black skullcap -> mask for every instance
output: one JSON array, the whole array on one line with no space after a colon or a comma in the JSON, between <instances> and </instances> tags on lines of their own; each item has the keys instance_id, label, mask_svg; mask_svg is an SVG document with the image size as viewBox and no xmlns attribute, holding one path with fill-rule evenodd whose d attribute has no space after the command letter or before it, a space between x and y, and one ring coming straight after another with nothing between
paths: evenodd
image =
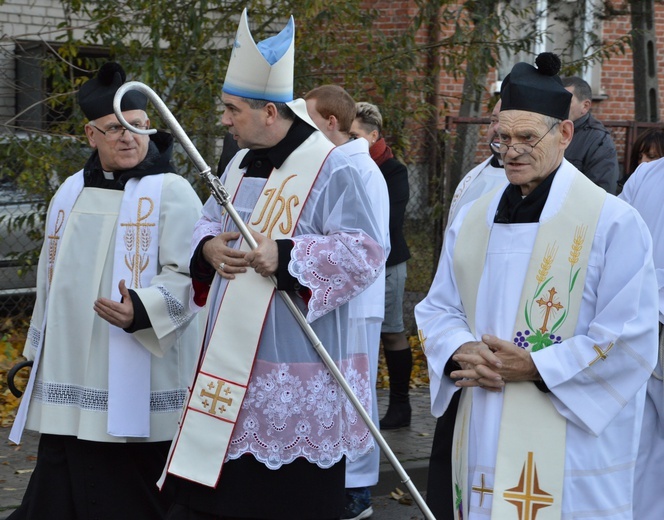
<instances>
[{"instance_id":1,"label":"black skullcap","mask_svg":"<svg viewBox=\"0 0 664 520\"><path fill-rule=\"evenodd\" d=\"M125 70L116 62L107 62L99 70L96 77L89 80L83 84L78 93L78 102L85 115L90 121L113 113L113 101L116 92L126 79ZM122 98L121 111L134 110L145 110L147 103L147 95L135 90L129 90Z\"/></svg>"},{"instance_id":2,"label":"black skullcap","mask_svg":"<svg viewBox=\"0 0 664 520\"><path fill-rule=\"evenodd\" d=\"M548 52L538 54L535 62L538 68L524 62L517 63L503 81L501 87L501 98L502 102L501 111L510 110L522 110L541 114L563 120L568 119L572 94L565 89L558 74L561 68L561 63L558 55Z\"/></svg>"}]
</instances>

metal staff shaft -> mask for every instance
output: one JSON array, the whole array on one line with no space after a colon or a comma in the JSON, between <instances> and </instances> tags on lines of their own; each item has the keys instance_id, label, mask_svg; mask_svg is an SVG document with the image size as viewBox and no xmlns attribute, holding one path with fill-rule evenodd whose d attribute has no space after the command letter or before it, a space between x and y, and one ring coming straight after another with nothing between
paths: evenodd
<instances>
[{"instance_id":1,"label":"metal staff shaft","mask_svg":"<svg viewBox=\"0 0 664 520\"><path fill-rule=\"evenodd\" d=\"M159 96L148 86L140 82L132 81L122 85L115 94L113 105L114 111L122 125L134 133L145 135L156 133L154 129L144 130L133 127L123 116L121 108L121 99L128 90L137 90L144 93L153 103L166 124L180 143L199 171L200 175L209 187L214 198L227 212L252 250L256 248L257 244L250 231L231 203L229 194L217 176L211 174L211 170L171 112ZM308 322L303 314L286 291L277 290L281 297L305 333L315 350L366 424L378 444L423 513L428 520L436 520L419 492L361 403ZM272 282L276 284L276 279L271 276Z\"/></svg>"}]
</instances>

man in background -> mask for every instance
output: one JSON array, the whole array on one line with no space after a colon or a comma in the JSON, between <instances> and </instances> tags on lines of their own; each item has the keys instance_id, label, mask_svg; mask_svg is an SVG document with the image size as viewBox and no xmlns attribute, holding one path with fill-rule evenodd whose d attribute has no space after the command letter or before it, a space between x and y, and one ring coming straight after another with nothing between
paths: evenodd
<instances>
[{"instance_id":1,"label":"man in background","mask_svg":"<svg viewBox=\"0 0 664 520\"><path fill-rule=\"evenodd\" d=\"M616 149L610 133L601 122L594 118L590 112L592 101L592 91L590 85L579 76L562 77L564 88L573 94L569 117L574 123L574 136L571 143L565 152L565 158L597 185L605 189L608 193L616 194L619 175L619 167Z\"/></svg>"}]
</instances>

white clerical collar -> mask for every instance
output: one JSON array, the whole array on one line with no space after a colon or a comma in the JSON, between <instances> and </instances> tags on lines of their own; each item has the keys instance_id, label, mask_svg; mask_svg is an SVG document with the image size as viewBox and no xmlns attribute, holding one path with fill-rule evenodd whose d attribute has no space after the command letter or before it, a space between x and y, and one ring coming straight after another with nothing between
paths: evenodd
<instances>
[{"instance_id":1,"label":"white clerical collar","mask_svg":"<svg viewBox=\"0 0 664 520\"><path fill-rule=\"evenodd\" d=\"M103 171L104 177L107 180L114 180L114 173L112 172Z\"/></svg>"}]
</instances>

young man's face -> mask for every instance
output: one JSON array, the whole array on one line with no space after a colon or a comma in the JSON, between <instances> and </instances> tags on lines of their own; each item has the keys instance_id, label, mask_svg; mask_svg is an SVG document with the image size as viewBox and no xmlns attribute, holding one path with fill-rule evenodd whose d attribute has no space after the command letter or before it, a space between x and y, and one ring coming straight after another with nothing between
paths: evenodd
<instances>
[{"instance_id":1,"label":"young man's face","mask_svg":"<svg viewBox=\"0 0 664 520\"><path fill-rule=\"evenodd\" d=\"M90 146L98 150L101 166L106 171L114 171L127 170L133 168L142 162L146 157L150 140L148 135L139 135L125 129L114 114L109 114L93 121L85 127ZM130 110L122 112L125 119L135 127L149 128L149 120L144 110Z\"/></svg>"}]
</instances>

